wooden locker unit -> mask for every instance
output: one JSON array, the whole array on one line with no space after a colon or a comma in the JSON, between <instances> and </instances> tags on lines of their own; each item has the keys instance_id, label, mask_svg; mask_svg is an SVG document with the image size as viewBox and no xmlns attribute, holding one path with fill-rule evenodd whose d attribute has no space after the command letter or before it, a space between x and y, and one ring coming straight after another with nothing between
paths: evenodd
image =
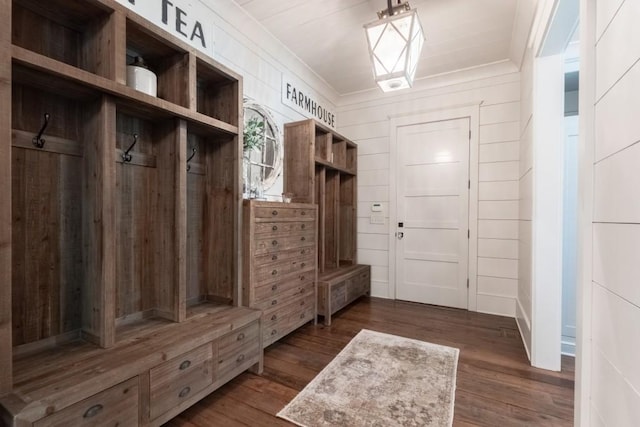
<instances>
[{"instance_id":1,"label":"wooden locker unit","mask_svg":"<svg viewBox=\"0 0 640 427\"><path fill-rule=\"evenodd\" d=\"M247 369L262 370L261 312L240 306L241 134L242 78L112 0L0 0L0 65L0 129L6 143L0 146L0 341L0 425L91 425L117 417L121 425L160 425ZM157 98L126 87L127 53L141 55L158 77Z\"/></svg>"},{"instance_id":2,"label":"wooden locker unit","mask_svg":"<svg viewBox=\"0 0 640 427\"><path fill-rule=\"evenodd\" d=\"M345 291L349 296L370 294L370 275L357 282L349 279L354 275L358 275L359 269L355 269L357 258L357 145L323 125L309 119L285 124L284 131L285 158L284 165L284 191L293 194L292 201L302 203L312 203L318 205L318 279L319 287L324 283L342 283L351 288ZM334 286L328 286L326 291L318 289L319 314L325 316L325 323L330 324L330 316L334 311L323 311L323 307L330 307L333 289L339 289ZM347 304L343 304L338 308L342 308Z\"/></svg>"},{"instance_id":3,"label":"wooden locker unit","mask_svg":"<svg viewBox=\"0 0 640 427\"><path fill-rule=\"evenodd\" d=\"M244 200L244 250L243 305L263 311L263 347L267 346L308 322L316 319L317 291L316 287L317 269L317 207L312 204L269 202L253 200Z\"/></svg>"}]
</instances>

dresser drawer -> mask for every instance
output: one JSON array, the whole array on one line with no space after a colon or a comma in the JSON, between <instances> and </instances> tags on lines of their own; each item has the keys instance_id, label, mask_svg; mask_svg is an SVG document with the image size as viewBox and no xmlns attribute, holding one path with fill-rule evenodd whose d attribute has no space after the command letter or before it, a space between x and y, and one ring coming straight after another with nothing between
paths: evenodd
<instances>
[{"instance_id":1,"label":"dresser drawer","mask_svg":"<svg viewBox=\"0 0 640 427\"><path fill-rule=\"evenodd\" d=\"M314 230L309 230L301 234L292 236L291 235L275 237L256 238L254 242L254 254L257 255L304 247L315 245L315 234Z\"/></svg>"},{"instance_id":2,"label":"dresser drawer","mask_svg":"<svg viewBox=\"0 0 640 427\"><path fill-rule=\"evenodd\" d=\"M305 247L297 248L284 251L256 256L254 258L254 265L257 267L285 261L298 259L301 257L310 257L311 259L315 259L315 246L307 246Z\"/></svg>"},{"instance_id":3,"label":"dresser drawer","mask_svg":"<svg viewBox=\"0 0 640 427\"><path fill-rule=\"evenodd\" d=\"M287 304L283 304L271 310L265 311L263 314L263 328L266 330L275 326L280 323L284 322L294 313L303 311L310 307L313 307L315 300L313 293L308 293L305 295L301 295L297 298L289 301Z\"/></svg>"},{"instance_id":4,"label":"dresser drawer","mask_svg":"<svg viewBox=\"0 0 640 427\"><path fill-rule=\"evenodd\" d=\"M266 234L271 235L285 235L291 233L301 233L313 229L314 223L307 221L300 221L284 222L271 221L267 222L261 222L255 223L254 232L257 235L262 235Z\"/></svg>"},{"instance_id":5,"label":"dresser drawer","mask_svg":"<svg viewBox=\"0 0 640 427\"><path fill-rule=\"evenodd\" d=\"M138 425L138 414L139 400L138 378L135 377L79 402L34 423L34 427L101 426L117 426L121 427Z\"/></svg>"},{"instance_id":6,"label":"dresser drawer","mask_svg":"<svg viewBox=\"0 0 640 427\"><path fill-rule=\"evenodd\" d=\"M275 282L262 285L255 287L253 297L255 302L271 299L278 296L283 292L314 281L315 277L315 269L311 269L292 275L290 275Z\"/></svg>"},{"instance_id":7,"label":"dresser drawer","mask_svg":"<svg viewBox=\"0 0 640 427\"><path fill-rule=\"evenodd\" d=\"M235 371L243 371L255 363L255 359L260 356L260 326L258 321L239 331L228 335L222 338L219 343L219 350L217 364L217 378L222 379Z\"/></svg>"},{"instance_id":8,"label":"dresser drawer","mask_svg":"<svg viewBox=\"0 0 640 427\"><path fill-rule=\"evenodd\" d=\"M275 207L255 207L255 215L256 221L267 219L277 221L296 220L306 220L311 221L315 219L316 213L316 209L312 208Z\"/></svg>"},{"instance_id":9,"label":"dresser drawer","mask_svg":"<svg viewBox=\"0 0 640 427\"><path fill-rule=\"evenodd\" d=\"M213 360L212 344L206 344L179 357L174 358L150 370L150 419L154 419L213 383L213 374L212 370Z\"/></svg>"},{"instance_id":10,"label":"dresser drawer","mask_svg":"<svg viewBox=\"0 0 640 427\"><path fill-rule=\"evenodd\" d=\"M251 305L253 308L261 310L267 313L272 311L294 300L307 295L312 295L314 292L314 284L313 280L311 280L288 289L282 290L269 298L262 298L264 299L254 301Z\"/></svg>"},{"instance_id":11,"label":"dresser drawer","mask_svg":"<svg viewBox=\"0 0 640 427\"><path fill-rule=\"evenodd\" d=\"M259 267L255 269L253 282L255 286L260 286L260 284L276 281L283 277L288 277L293 273L311 270L315 267L315 260L312 256L306 255L308 256L291 259Z\"/></svg>"},{"instance_id":12,"label":"dresser drawer","mask_svg":"<svg viewBox=\"0 0 640 427\"><path fill-rule=\"evenodd\" d=\"M312 304L308 306L303 306L291 313L285 318L268 328L263 328L263 346L265 347L296 329L309 321L314 320L314 308Z\"/></svg>"}]
</instances>

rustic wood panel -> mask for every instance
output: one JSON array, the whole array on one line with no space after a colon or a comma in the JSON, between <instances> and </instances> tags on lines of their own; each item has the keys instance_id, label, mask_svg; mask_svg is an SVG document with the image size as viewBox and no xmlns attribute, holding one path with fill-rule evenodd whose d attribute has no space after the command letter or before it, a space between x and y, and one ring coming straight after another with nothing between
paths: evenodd
<instances>
[{"instance_id":1,"label":"rustic wood panel","mask_svg":"<svg viewBox=\"0 0 640 427\"><path fill-rule=\"evenodd\" d=\"M12 324L12 247L11 235L12 211L12 161L11 154L12 150L9 144L3 142L0 146L0 340L3 344L4 349L0 351L0 395L7 393L11 390L12 384L12 337L13 333ZM5 23L0 30L0 140L9 141L11 130L11 59L8 47L11 42L11 25L9 25L12 7L12 2L8 0L0 0L0 22Z\"/></svg>"},{"instance_id":2,"label":"rustic wood panel","mask_svg":"<svg viewBox=\"0 0 640 427\"><path fill-rule=\"evenodd\" d=\"M82 175L82 158L37 150L14 148L12 152L12 242L12 255L14 262L12 273L13 292L12 303L14 312L13 333L13 346L32 342L80 328L79 296L83 280L83 265L81 228L82 218L82 195L81 180L77 179ZM75 101L53 96L29 87L13 85L13 126L35 136L42 125L44 113L50 113L51 119L43 138L50 136L79 141L81 137L78 114L81 105Z\"/></svg>"},{"instance_id":3,"label":"rustic wood panel","mask_svg":"<svg viewBox=\"0 0 640 427\"><path fill-rule=\"evenodd\" d=\"M201 427L220 424L227 426L263 426L293 425L274 416L310 382L360 330L364 328L460 348L453 426L471 425L492 427L497 426L546 425L573 426L574 360L563 356L562 372L557 373L530 367L514 319L439 307L371 298L364 298L336 314L331 327L307 325L274 344L265 351L265 370L261 377L247 372L167 423L167 427Z\"/></svg>"},{"instance_id":4,"label":"rustic wood panel","mask_svg":"<svg viewBox=\"0 0 640 427\"><path fill-rule=\"evenodd\" d=\"M206 166L206 177L204 219L204 228L203 268L207 292L207 296L213 296L231 301L237 298L234 288L237 281L236 271L237 256L239 249L239 243L237 239L237 216L240 215L236 201L237 193L236 183L237 173L237 147L232 143L233 139L227 140L217 138L207 140L207 149L205 158Z\"/></svg>"},{"instance_id":5,"label":"rustic wood panel","mask_svg":"<svg viewBox=\"0 0 640 427\"><path fill-rule=\"evenodd\" d=\"M356 263L357 231L357 221L356 216L357 196L356 177L348 175L341 175L340 180L339 219L339 265L350 265Z\"/></svg>"},{"instance_id":6,"label":"rustic wood panel","mask_svg":"<svg viewBox=\"0 0 640 427\"><path fill-rule=\"evenodd\" d=\"M314 203L314 181L315 177L314 170L314 147L313 143L315 131L310 121L292 123L285 124L285 147L286 155L283 169L284 181L284 188L286 192L293 193L292 201L302 203Z\"/></svg>"},{"instance_id":7,"label":"rustic wood panel","mask_svg":"<svg viewBox=\"0 0 640 427\"><path fill-rule=\"evenodd\" d=\"M339 211L340 185L340 175L334 171L326 171L325 204L324 232L325 256L325 269L329 269L338 267L339 259L339 238L340 234Z\"/></svg>"},{"instance_id":8,"label":"rustic wood panel","mask_svg":"<svg viewBox=\"0 0 640 427\"><path fill-rule=\"evenodd\" d=\"M318 248L317 252L318 262L318 269L319 273L323 272L325 268L326 244L325 224L326 220L326 169L319 167L315 167L315 184L314 203L318 205Z\"/></svg>"},{"instance_id":9,"label":"rustic wood panel","mask_svg":"<svg viewBox=\"0 0 640 427\"><path fill-rule=\"evenodd\" d=\"M113 346L115 338L114 327L116 253L115 244L115 197L114 148L116 111L113 101L105 97L85 110L84 131L86 139L84 146L84 198L83 207L85 211L83 224L85 255L85 280L82 291L83 310L82 315L83 330L86 338L103 347Z\"/></svg>"},{"instance_id":10,"label":"rustic wood panel","mask_svg":"<svg viewBox=\"0 0 640 427\"><path fill-rule=\"evenodd\" d=\"M155 285L156 258L154 254L157 240L155 221L148 221L152 216L155 220L159 212L158 201L158 168L142 167L124 163L116 163L116 245L117 249L116 266L116 292L117 298L116 317L121 317L152 309L157 306L157 299L154 291ZM127 150L132 143L132 134L138 133L138 142L132 151L155 155L157 147L154 140L153 123L130 116L118 113L117 120L116 145L120 150Z\"/></svg>"},{"instance_id":11,"label":"rustic wood panel","mask_svg":"<svg viewBox=\"0 0 640 427\"><path fill-rule=\"evenodd\" d=\"M206 285L204 273L204 263L203 256L205 216L204 212L205 200L205 175L193 173L187 173L187 217L186 221L187 229L186 272L187 279L186 292L187 302L192 303L199 301L202 296L206 294ZM195 169L195 165L202 165L202 161L206 156L206 146L204 141L197 135L189 133L187 151L190 156L192 148L196 148L196 155L192 161L192 168Z\"/></svg>"}]
</instances>

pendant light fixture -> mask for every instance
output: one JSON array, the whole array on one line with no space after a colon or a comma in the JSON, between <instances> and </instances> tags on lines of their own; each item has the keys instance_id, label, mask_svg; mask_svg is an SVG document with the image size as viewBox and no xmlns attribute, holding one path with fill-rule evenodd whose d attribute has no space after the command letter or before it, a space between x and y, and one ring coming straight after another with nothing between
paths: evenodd
<instances>
[{"instance_id":1,"label":"pendant light fixture","mask_svg":"<svg viewBox=\"0 0 640 427\"><path fill-rule=\"evenodd\" d=\"M417 65L425 38L416 10L411 10L408 2L398 1L396 5L392 5L392 0L387 0L387 9L378 12L378 20L364 26L367 38L369 51L373 67L374 76L376 82L384 92L408 88L412 86L416 71Z\"/></svg>"}]
</instances>

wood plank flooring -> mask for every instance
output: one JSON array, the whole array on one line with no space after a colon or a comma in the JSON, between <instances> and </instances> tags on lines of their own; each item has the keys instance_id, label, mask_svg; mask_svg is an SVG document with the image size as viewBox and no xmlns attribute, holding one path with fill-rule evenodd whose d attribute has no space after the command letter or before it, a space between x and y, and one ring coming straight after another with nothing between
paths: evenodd
<instances>
[{"instance_id":1,"label":"wood plank flooring","mask_svg":"<svg viewBox=\"0 0 640 427\"><path fill-rule=\"evenodd\" d=\"M361 329L365 328L460 348L455 401L454 426L573 426L574 358L563 357L562 372L557 373L533 368L529 365L514 319L432 306L370 298L363 298L336 314L330 327L308 324L266 349L264 375L245 373L166 424L165 427L256 426L291 426L291 424L274 416L308 384Z\"/></svg>"}]
</instances>

